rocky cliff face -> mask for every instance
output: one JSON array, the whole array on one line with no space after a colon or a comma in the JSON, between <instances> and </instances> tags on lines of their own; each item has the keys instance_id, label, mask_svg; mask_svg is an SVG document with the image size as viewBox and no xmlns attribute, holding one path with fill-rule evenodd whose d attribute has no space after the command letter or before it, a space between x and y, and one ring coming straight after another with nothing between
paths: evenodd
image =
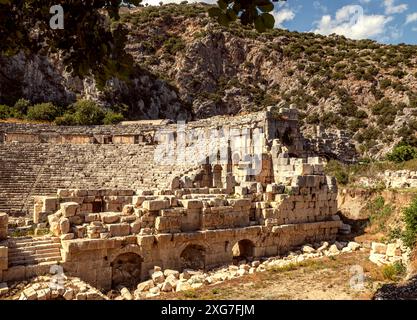
<instances>
[{"instance_id":1,"label":"rocky cliff face","mask_svg":"<svg viewBox=\"0 0 417 320\"><path fill-rule=\"evenodd\" d=\"M104 93L99 92L92 81L80 81L64 76L56 64L49 66L52 73L56 71L59 76L49 80L48 72L30 72L32 64L25 64L25 72L35 78L25 77L23 94L40 100L47 98L58 100L73 99L74 95L92 97L107 103L124 102L131 105L136 117L151 118L166 117L170 118L191 117L203 118L219 114L236 114L262 109L278 103L285 105L295 104L301 112L305 133L314 132L315 126L319 124L328 129L342 129L352 136L352 140L364 156L380 157L402 139L417 145L415 133L417 126L417 80L416 47L404 45L392 46L379 44L369 40L355 41L337 36L324 37L317 35L276 30L261 34L238 25L225 30L206 16L207 5L200 4L186 5L171 4L155 7L138 8L124 14L122 19L130 30L129 41L126 48L133 56L142 73L135 78L134 84L128 85L119 81L110 82ZM38 88L36 83L41 83L42 90ZM15 73L9 70L8 76Z\"/></svg>"}]
</instances>

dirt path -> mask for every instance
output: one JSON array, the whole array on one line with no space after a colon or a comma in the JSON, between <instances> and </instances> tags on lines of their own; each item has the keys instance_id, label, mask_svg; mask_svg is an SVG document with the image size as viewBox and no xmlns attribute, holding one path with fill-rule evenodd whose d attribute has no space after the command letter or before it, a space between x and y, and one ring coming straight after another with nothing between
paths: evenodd
<instances>
[{"instance_id":1,"label":"dirt path","mask_svg":"<svg viewBox=\"0 0 417 320\"><path fill-rule=\"evenodd\" d=\"M170 294L158 297L164 299L236 299L240 300L261 299L267 299L271 300L278 299L323 299L327 300L342 299L370 299L378 287L384 283L380 268L368 261L369 251L340 255L331 259L326 257L319 259L306 261L300 265L291 268L271 270L263 273L249 275L212 286L205 286L196 290ZM359 266L364 271L364 290L356 290L349 285L353 274L351 269L354 265L357 271Z\"/></svg>"}]
</instances>

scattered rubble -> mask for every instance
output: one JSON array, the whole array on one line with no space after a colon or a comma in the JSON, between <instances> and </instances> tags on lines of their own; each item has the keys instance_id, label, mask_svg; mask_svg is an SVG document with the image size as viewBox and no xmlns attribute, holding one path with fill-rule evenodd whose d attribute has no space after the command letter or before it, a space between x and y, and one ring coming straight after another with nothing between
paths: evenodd
<instances>
[{"instance_id":1,"label":"scattered rubble","mask_svg":"<svg viewBox=\"0 0 417 320\"><path fill-rule=\"evenodd\" d=\"M382 243L372 242L369 260L379 266L390 264L397 262L401 262L403 265L407 265L410 257L411 251L410 249L406 247L400 239L397 239L395 243L390 243L386 244Z\"/></svg>"},{"instance_id":2,"label":"scattered rubble","mask_svg":"<svg viewBox=\"0 0 417 320\"><path fill-rule=\"evenodd\" d=\"M139 283L134 293L134 299L143 299L155 297L165 293L186 291L196 289L206 285L215 285L223 282L229 280L247 275L266 271L273 268L282 268L315 258L328 257L351 252L362 250L361 244L354 242L336 242L330 245L328 242L319 242L321 243L307 244L296 251L290 252L285 256L264 258L260 260L249 261L245 260L240 261L238 265L231 265L216 269L206 272L187 269L180 273L174 270L166 270L162 272L161 268L157 267L149 271L150 275L152 279Z\"/></svg>"}]
</instances>

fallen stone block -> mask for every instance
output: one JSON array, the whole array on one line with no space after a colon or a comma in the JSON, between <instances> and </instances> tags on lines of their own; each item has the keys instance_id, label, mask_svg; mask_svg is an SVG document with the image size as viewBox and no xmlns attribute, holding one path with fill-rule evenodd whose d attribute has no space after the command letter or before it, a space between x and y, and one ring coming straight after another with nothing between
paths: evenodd
<instances>
[{"instance_id":1,"label":"fallen stone block","mask_svg":"<svg viewBox=\"0 0 417 320\"><path fill-rule=\"evenodd\" d=\"M66 217L70 217L75 215L78 214L80 207L80 206L78 203L74 202L66 202L60 204L60 208L63 216Z\"/></svg>"},{"instance_id":2,"label":"fallen stone block","mask_svg":"<svg viewBox=\"0 0 417 320\"><path fill-rule=\"evenodd\" d=\"M386 245L382 243L373 242L371 246L371 249L373 253L385 255L387 250L387 245Z\"/></svg>"},{"instance_id":3,"label":"fallen stone block","mask_svg":"<svg viewBox=\"0 0 417 320\"><path fill-rule=\"evenodd\" d=\"M137 291L140 292L148 291L155 286L153 280L149 280L142 282L137 285Z\"/></svg>"},{"instance_id":4,"label":"fallen stone block","mask_svg":"<svg viewBox=\"0 0 417 320\"><path fill-rule=\"evenodd\" d=\"M104 223L108 224L112 224L116 223L120 221L120 213L116 212L102 212L104 213L100 213L101 221Z\"/></svg>"}]
</instances>

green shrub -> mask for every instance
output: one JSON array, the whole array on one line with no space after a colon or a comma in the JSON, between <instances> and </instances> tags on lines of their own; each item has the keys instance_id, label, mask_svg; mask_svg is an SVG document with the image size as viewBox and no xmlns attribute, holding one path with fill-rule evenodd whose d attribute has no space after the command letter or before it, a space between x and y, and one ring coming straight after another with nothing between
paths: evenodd
<instances>
[{"instance_id":1,"label":"green shrub","mask_svg":"<svg viewBox=\"0 0 417 320\"><path fill-rule=\"evenodd\" d=\"M104 118L103 122L105 125L116 124L124 120L124 118L122 114L120 113L118 113L110 111L108 112L107 112Z\"/></svg>"},{"instance_id":2,"label":"green shrub","mask_svg":"<svg viewBox=\"0 0 417 320\"><path fill-rule=\"evenodd\" d=\"M16 111L23 115L27 113L28 110L31 105L30 101L22 98L15 103L14 108Z\"/></svg>"},{"instance_id":3,"label":"green shrub","mask_svg":"<svg viewBox=\"0 0 417 320\"><path fill-rule=\"evenodd\" d=\"M5 119L10 117L10 113L11 109L6 105L1 105L0 103L0 119Z\"/></svg>"},{"instance_id":4,"label":"green shrub","mask_svg":"<svg viewBox=\"0 0 417 320\"><path fill-rule=\"evenodd\" d=\"M164 42L164 47L166 51L172 55L174 55L179 51L183 50L185 48L185 44L183 40L179 37L173 36Z\"/></svg>"},{"instance_id":5,"label":"green shrub","mask_svg":"<svg viewBox=\"0 0 417 320\"><path fill-rule=\"evenodd\" d=\"M59 114L59 110L56 106L51 103L41 103L35 105L28 108L27 114L27 118L31 120L49 121L53 121Z\"/></svg>"},{"instance_id":6,"label":"green shrub","mask_svg":"<svg viewBox=\"0 0 417 320\"><path fill-rule=\"evenodd\" d=\"M75 112L74 116L77 124L80 125L98 125L102 124L105 114L101 107L97 103L93 101L87 100L80 100L75 103L74 108Z\"/></svg>"},{"instance_id":7,"label":"green shrub","mask_svg":"<svg viewBox=\"0 0 417 320\"><path fill-rule=\"evenodd\" d=\"M404 244L410 248L413 248L416 242L417 238L417 197L414 199L409 206L403 209L403 220L405 224L405 230L403 233L402 238L404 242Z\"/></svg>"},{"instance_id":8,"label":"green shrub","mask_svg":"<svg viewBox=\"0 0 417 320\"><path fill-rule=\"evenodd\" d=\"M397 261L398 262L392 263L394 264L385 265L382 270L383 277L388 280L395 281L399 281L406 273L406 268L402 263Z\"/></svg>"},{"instance_id":9,"label":"green shrub","mask_svg":"<svg viewBox=\"0 0 417 320\"><path fill-rule=\"evenodd\" d=\"M394 207L393 206L389 204L385 204L385 199L381 196L379 196L367 204L367 210L369 211L370 215L370 223L378 227L378 231L385 231L386 227L386 222L391 215L394 211Z\"/></svg>"},{"instance_id":10,"label":"green shrub","mask_svg":"<svg viewBox=\"0 0 417 320\"><path fill-rule=\"evenodd\" d=\"M392 152L387 155L387 159L394 162L399 163L403 162L417 158L417 151L414 147L407 145L397 145Z\"/></svg>"},{"instance_id":11,"label":"green shrub","mask_svg":"<svg viewBox=\"0 0 417 320\"><path fill-rule=\"evenodd\" d=\"M54 122L55 122L56 125L66 126L77 125L77 121L75 115L71 113L65 113L63 116L59 117L56 118Z\"/></svg>"}]
</instances>

